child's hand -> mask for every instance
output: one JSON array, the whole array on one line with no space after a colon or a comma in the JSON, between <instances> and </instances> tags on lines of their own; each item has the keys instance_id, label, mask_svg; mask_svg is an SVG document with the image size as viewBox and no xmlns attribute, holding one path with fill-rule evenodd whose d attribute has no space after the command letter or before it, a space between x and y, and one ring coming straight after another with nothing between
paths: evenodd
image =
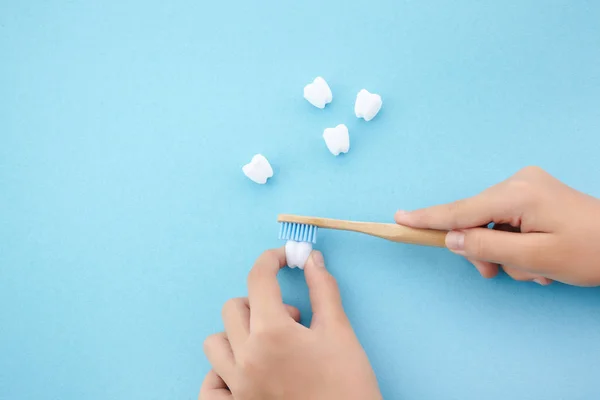
<instances>
[{"instance_id":1,"label":"child's hand","mask_svg":"<svg viewBox=\"0 0 600 400\"><path fill-rule=\"evenodd\" d=\"M228 399L243 400L258 399L262 400L283 399L287 400L352 399L368 400L381 398L376 379L365 353L357 339L344 312L336 281L325 268L322 256L319 252L313 252L305 267L305 275L310 294L313 316L311 327L307 328L298 323L300 317L298 309L283 304L276 274L286 263L284 249L269 250L259 258L248 276L248 297L229 300L224 306L222 312L225 331L208 337L204 344L205 352L213 368L204 381L199 396L199 400L219 400Z\"/></svg>"},{"instance_id":2,"label":"child's hand","mask_svg":"<svg viewBox=\"0 0 600 400\"><path fill-rule=\"evenodd\" d=\"M446 239L446 245L452 251L469 259L485 278L496 276L500 265L515 280L532 280L544 285L554 280L576 285L587 286L600 285L600 201L566 186L539 168L529 167L522 170L508 180L486 190L477 196L453 203L410 212L398 212L395 217L397 223L413 227L451 230ZM490 221L495 223L494 230L484 228Z\"/></svg>"}]
</instances>

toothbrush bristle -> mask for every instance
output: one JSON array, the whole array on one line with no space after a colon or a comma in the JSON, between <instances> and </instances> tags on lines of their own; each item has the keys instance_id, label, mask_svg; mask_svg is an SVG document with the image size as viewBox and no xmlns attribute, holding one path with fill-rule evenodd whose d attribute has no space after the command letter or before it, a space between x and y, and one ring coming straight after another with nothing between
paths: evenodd
<instances>
[{"instance_id":1,"label":"toothbrush bristle","mask_svg":"<svg viewBox=\"0 0 600 400\"><path fill-rule=\"evenodd\" d=\"M296 223L282 222L280 225L279 238L283 240L292 240L300 242L310 242L316 244L318 227L312 225L300 224Z\"/></svg>"}]
</instances>

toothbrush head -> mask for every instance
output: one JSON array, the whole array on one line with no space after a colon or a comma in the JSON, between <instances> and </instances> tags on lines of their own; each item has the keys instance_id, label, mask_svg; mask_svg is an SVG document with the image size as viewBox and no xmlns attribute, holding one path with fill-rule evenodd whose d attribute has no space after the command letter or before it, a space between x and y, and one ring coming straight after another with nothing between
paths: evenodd
<instances>
[{"instance_id":1,"label":"toothbrush head","mask_svg":"<svg viewBox=\"0 0 600 400\"><path fill-rule=\"evenodd\" d=\"M296 223L284 222L280 223L279 239L286 240L291 240L299 242L309 242L315 244L317 239L317 235L318 227L311 225Z\"/></svg>"}]
</instances>

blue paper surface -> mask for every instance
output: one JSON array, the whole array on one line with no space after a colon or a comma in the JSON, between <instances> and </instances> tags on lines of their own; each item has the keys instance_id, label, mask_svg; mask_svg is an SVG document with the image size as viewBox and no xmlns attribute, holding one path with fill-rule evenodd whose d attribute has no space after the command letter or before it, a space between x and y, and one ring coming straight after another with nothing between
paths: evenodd
<instances>
[{"instance_id":1,"label":"blue paper surface","mask_svg":"<svg viewBox=\"0 0 600 400\"><path fill-rule=\"evenodd\" d=\"M245 279L254 259L266 248L278 246L276 214L282 212L371 221L391 221L396 208L412 209L473 195L530 164L540 165L575 188L600 197L598 152L600 123L600 3L591 1L298 1L47 1L3 1L0 5L0 399L195 399L208 365L201 350L204 337L222 329L219 310L226 299L246 294ZM318 246L340 285L347 313L376 370L385 399L597 399L600 358L600 292L596 289L514 282L504 276L484 281L468 263L446 251L395 244L357 234L320 231ZM306 323L311 317L302 272L284 269L280 279L286 301L299 307ZM364 88L383 95L381 114L368 123L353 117L355 93ZM276 175L263 187L244 178L240 167L259 151L271 160ZM350 128L351 152L335 159L321 139L323 129L343 122ZM323 111L302 99L302 87L319 74L328 80L335 98Z\"/></svg>"}]
</instances>

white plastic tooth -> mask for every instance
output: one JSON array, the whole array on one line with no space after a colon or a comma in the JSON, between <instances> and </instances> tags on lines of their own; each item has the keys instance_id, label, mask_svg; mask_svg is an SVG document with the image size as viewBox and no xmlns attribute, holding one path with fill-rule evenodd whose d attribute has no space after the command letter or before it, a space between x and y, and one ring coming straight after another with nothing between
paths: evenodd
<instances>
[{"instance_id":1,"label":"white plastic tooth","mask_svg":"<svg viewBox=\"0 0 600 400\"><path fill-rule=\"evenodd\" d=\"M273 170L268 160L262 154L257 154L252 158L251 162L243 166L242 169L243 173L250 179L255 182L259 184L265 184L267 181L267 179L273 176Z\"/></svg>"},{"instance_id":2,"label":"white plastic tooth","mask_svg":"<svg viewBox=\"0 0 600 400\"><path fill-rule=\"evenodd\" d=\"M306 242L301 242L290 240L286 242L285 248L287 263L288 267L293 268L297 267L303 270L312 250L312 243Z\"/></svg>"},{"instance_id":3,"label":"white plastic tooth","mask_svg":"<svg viewBox=\"0 0 600 400\"><path fill-rule=\"evenodd\" d=\"M337 156L341 153L348 153L350 146L350 141L348 129L345 124L340 124L333 128L327 128L324 130L323 137L325 141L326 145L329 150L333 155Z\"/></svg>"},{"instance_id":4,"label":"white plastic tooth","mask_svg":"<svg viewBox=\"0 0 600 400\"><path fill-rule=\"evenodd\" d=\"M317 108L323 109L327 103L331 103L332 99L332 93L330 88L325 79L321 77L317 77L310 83L304 87L304 98Z\"/></svg>"},{"instance_id":5,"label":"white plastic tooth","mask_svg":"<svg viewBox=\"0 0 600 400\"><path fill-rule=\"evenodd\" d=\"M365 121L369 121L373 119L377 114L380 110L382 106L382 99L380 95L371 93L365 89L362 89L357 95L355 106L355 113L356 117L360 118L364 118Z\"/></svg>"}]
</instances>

